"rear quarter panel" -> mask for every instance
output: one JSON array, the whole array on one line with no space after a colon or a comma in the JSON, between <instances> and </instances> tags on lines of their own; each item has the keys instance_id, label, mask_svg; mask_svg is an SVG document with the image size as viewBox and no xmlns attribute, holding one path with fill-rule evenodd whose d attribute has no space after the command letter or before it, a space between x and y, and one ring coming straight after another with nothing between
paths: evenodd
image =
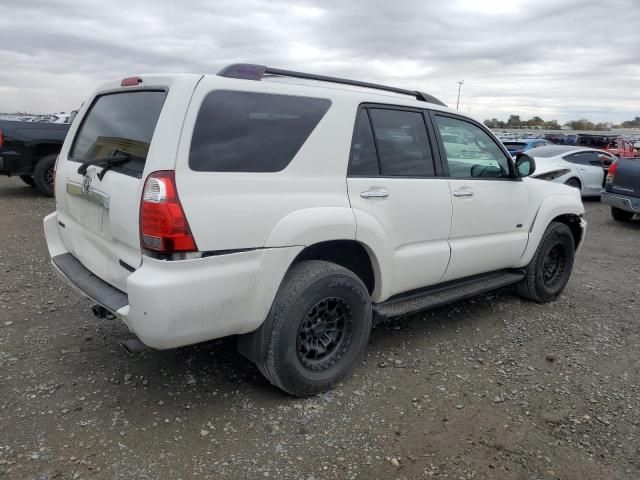
<instances>
[{"instance_id":1,"label":"rear quarter panel","mask_svg":"<svg viewBox=\"0 0 640 480\"><path fill-rule=\"evenodd\" d=\"M348 199L346 184L346 173L357 102L328 96L324 89L315 94L297 85L235 80L219 77L205 77L196 89L187 114L177 156L176 181L181 201L198 247L201 251L304 245L325 239L355 238L355 224ZM192 136L200 106L205 96L213 90L247 91L328 98L332 103L329 109L287 167L283 171L270 173L236 172L202 172L190 170L189 155ZM321 231L325 225L331 225L332 231Z\"/></svg>"}]
</instances>

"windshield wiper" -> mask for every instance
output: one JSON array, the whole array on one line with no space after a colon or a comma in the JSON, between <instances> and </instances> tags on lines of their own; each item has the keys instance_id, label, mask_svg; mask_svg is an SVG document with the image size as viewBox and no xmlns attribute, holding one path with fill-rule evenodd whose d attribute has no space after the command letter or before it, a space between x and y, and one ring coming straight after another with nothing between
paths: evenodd
<instances>
[{"instance_id":1,"label":"windshield wiper","mask_svg":"<svg viewBox=\"0 0 640 480\"><path fill-rule=\"evenodd\" d=\"M118 154L120 155L99 158L88 160L82 163L77 170L77 174L85 175L89 166L92 165L105 165L105 170L101 171L99 176L100 181L106 170L111 168L118 165L123 164L131 160L131 155L127 154Z\"/></svg>"}]
</instances>

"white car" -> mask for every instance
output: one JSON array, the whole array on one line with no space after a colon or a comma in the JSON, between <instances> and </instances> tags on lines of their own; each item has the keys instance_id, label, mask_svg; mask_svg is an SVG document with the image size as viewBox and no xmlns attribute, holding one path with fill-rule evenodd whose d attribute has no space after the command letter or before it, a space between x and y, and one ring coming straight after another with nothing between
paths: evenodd
<instances>
[{"instance_id":1,"label":"white car","mask_svg":"<svg viewBox=\"0 0 640 480\"><path fill-rule=\"evenodd\" d=\"M561 183L579 189L582 196L599 196L604 185L605 169L605 161L610 155L605 152L589 148L570 146L553 145L531 149L526 153L535 159L536 170L532 177L557 183Z\"/></svg>"},{"instance_id":2,"label":"white car","mask_svg":"<svg viewBox=\"0 0 640 480\"><path fill-rule=\"evenodd\" d=\"M102 85L81 108L58 157L55 181L56 211L43 220L52 266L66 282L95 303L95 315L120 319L146 346L165 349L238 334L240 349L274 385L294 395L309 395L326 390L348 375L363 355L373 322L415 312L512 284L522 296L541 303L553 301L565 287L586 228L583 205L576 189L526 178L535 167L530 156L521 157L516 164L507 151L484 125L447 107L429 94L354 81L244 64L227 67L216 75L161 74L127 78Z\"/></svg>"}]
</instances>

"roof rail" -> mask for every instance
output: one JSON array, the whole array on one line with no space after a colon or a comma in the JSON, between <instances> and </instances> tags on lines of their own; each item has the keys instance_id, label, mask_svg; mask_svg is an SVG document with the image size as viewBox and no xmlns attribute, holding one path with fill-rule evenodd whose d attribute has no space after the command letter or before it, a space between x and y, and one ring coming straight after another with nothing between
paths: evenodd
<instances>
[{"instance_id":1,"label":"roof rail","mask_svg":"<svg viewBox=\"0 0 640 480\"><path fill-rule=\"evenodd\" d=\"M272 75L283 76L328 82L369 88L387 91L412 96L418 100L440 105L447 106L443 102L427 93L378 84L347 79L273 68L261 65L249 64L235 64L222 68L217 75L222 77L253 80L259 81L266 75Z\"/></svg>"}]
</instances>

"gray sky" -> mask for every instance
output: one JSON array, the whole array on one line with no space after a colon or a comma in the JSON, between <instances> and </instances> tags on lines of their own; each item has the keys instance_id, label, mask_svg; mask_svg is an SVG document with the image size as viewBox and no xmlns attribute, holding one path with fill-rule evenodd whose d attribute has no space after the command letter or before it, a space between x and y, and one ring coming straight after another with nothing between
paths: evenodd
<instances>
[{"instance_id":1,"label":"gray sky","mask_svg":"<svg viewBox=\"0 0 640 480\"><path fill-rule=\"evenodd\" d=\"M478 118L506 118L509 113L564 121L581 117L596 121L619 121L640 116L640 0L520 0L378 1L184 0L180 2L165 0L29 0L4 3L0 17L0 111L29 111L35 113L70 110L78 106L101 82L145 72L185 72L214 73L225 64L247 62L389 84L427 91L455 108L458 79L464 79L460 109Z\"/></svg>"}]
</instances>

